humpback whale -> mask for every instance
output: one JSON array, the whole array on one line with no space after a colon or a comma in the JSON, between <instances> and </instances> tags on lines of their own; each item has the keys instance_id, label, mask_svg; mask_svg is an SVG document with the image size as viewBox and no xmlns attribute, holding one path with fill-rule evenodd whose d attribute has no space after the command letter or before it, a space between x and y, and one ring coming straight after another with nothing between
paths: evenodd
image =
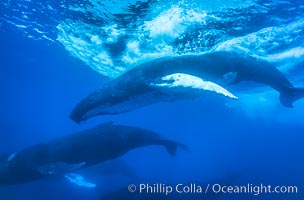
<instances>
[{"instance_id":1,"label":"humpback whale","mask_svg":"<svg viewBox=\"0 0 304 200\"><path fill-rule=\"evenodd\" d=\"M51 175L61 174L89 167L110 160L116 159L132 149L152 145L157 145L164 146L171 155L175 155L176 151L178 147L187 150L186 146L171 140L166 139L154 132L145 129L121 125L116 125L110 122L98 126L94 128L86 130L46 142L30 146L12 154L5 154L0 157L0 184L5 185L22 183L42 178Z\"/></svg>"},{"instance_id":2,"label":"humpback whale","mask_svg":"<svg viewBox=\"0 0 304 200\"><path fill-rule=\"evenodd\" d=\"M280 93L280 100L281 104L287 107L293 107L293 102L304 97L304 88L295 88L289 81L277 68L270 63L250 56L231 52L212 52L212 53L166 57L156 59L139 65L107 83L101 88L96 90L77 104L70 114L70 118L78 123L82 121L98 115L115 114L127 112L133 109L137 108L161 101L174 101L181 98L194 97L207 91L223 95L233 99L238 98L222 86L228 87L242 81L252 81L269 86Z\"/></svg>"}]
</instances>

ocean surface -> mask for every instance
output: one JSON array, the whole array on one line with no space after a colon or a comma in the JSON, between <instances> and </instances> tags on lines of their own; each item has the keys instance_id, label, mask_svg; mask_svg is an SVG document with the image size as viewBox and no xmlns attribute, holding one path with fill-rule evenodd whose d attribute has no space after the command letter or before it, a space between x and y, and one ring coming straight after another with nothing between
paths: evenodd
<instances>
[{"instance_id":1,"label":"ocean surface","mask_svg":"<svg viewBox=\"0 0 304 200\"><path fill-rule=\"evenodd\" d=\"M280 104L278 92L267 86L249 82L244 82L237 84L234 91L240 98L236 101L212 96L173 102L160 102L122 114L96 117L78 125L69 118L69 114L76 104L94 90L110 80L118 77L125 72L140 64L165 56L189 55L214 51L225 51L248 55L271 63L276 67L297 87L304 87L304 2L300 0L166 0L99 0L35 0L8 0L0 2L0 154L17 151L27 146L49 140L92 127L111 120L118 124L133 126L152 130L166 137L187 145L191 151L178 150L176 156L170 156L164 148L157 146L138 148L130 151L115 162L106 170L95 167L75 172L85 180L78 179L78 185L64 176L52 176L28 183L8 186L0 186L0 200L28 199L33 200L73 199L77 200L114 199L225 199L304 199L304 144L304 99L297 101L292 108L286 108ZM133 184L164 184L169 185L188 184L198 182L205 187L210 183L238 186L246 185L297 186L299 193L262 194L258 195L248 194L197 195L189 194L162 197L154 196L131 196L139 193L128 193L128 185Z\"/></svg>"}]
</instances>

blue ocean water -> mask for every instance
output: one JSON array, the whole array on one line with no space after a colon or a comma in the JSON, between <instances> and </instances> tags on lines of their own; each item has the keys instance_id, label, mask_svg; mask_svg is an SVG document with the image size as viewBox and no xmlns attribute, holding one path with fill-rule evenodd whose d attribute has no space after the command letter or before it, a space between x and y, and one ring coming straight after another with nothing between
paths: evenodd
<instances>
[{"instance_id":1,"label":"blue ocean water","mask_svg":"<svg viewBox=\"0 0 304 200\"><path fill-rule=\"evenodd\" d=\"M202 0L166 1L149 0L143 1L97 1L93 0L73 1L52 1L11 0L0 3L0 71L0 90L2 94L0 100L0 153L16 151L28 146L91 127L112 120L116 123L144 128L157 132L166 137L183 143L189 146L190 152L179 150L173 158L161 147L154 146L135 149L120 158L122 168L129 168L132 174L103 172L98 168L88 169L78 172L88 181L94 183L96 187L85 187L74 184L63 176L55 176L24 184L9 186L0 186L0 199L110 199L102 196L134 183L167 184L200 182L204 185L215 182L225 185L267 184L276 185L297 185L299 194L291 194L251 195L247 196L226 194L219 196L200 196L201 199L303 199L304 190L303 135L304 126L303 122L304 104L303 100L297 101L292 109L283 107L278 100L278 93L268 87L252 83L239 83L235 90L239 97L238 102L216 97L204 97L192 100L183 100L172 103L158 103L123 114L97 117L79 125L69 119L69 115L75 104L95 89L139 64L164 56L188 55L212 51L232 51L245 54L274 64L295 86L304 87L303 79L304 37L303 33L304 19L304 5L302 1L247 0L221 1Z\"/></svg>"}]
</instances>

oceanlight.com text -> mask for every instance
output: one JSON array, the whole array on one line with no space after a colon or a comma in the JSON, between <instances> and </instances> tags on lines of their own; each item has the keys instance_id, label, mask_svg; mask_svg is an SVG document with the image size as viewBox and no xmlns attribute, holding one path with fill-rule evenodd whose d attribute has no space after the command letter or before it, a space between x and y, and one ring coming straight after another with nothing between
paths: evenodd
<instances>
[{"instance_id":1,"label":"oceanlight.com text","mask_svg":"<svg viewBox=\"0 0 304 200\"><path fill-rule=\"evenodd\" d=\"M260 184L259 185L249 184L241 186L233 185L235 186L229 186L218 184L213 184L212 187L212 192L216 193L220 193L243 194L251 194L255 195L266 194L273 194L271 193L278 194L297 194L298 192L298 187L296 186L276 186Z\"/></svg>"},{"instance_id":2,"label":"oceanlight.com text","mask_svg":"<svg viewBox=\"0 0 304 200\"><path fill-rule=\"evenodd\" d=\"M210 193L219 194L249 194L257 196L263 194L298 194L298 186L292 185L287 186L281 185L282 186L277 186L266 184L253 184L249 183L244 185L235 185L213 184L208 184L202 185L197 183L181 184L183 183L173 185L169 184L157 183L155 184L143 183L138 185L132 184L128 185L128 190L133 193L137 192L141 194L158 194L169 195L173 193L182 194L206 194Z\"/></svg>"}]
</instances>

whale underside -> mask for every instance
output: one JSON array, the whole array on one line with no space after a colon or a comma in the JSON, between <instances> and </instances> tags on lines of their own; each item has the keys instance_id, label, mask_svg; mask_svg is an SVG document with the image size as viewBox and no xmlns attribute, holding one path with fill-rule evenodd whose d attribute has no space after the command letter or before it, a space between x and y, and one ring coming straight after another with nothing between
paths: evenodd
<instances>
[{"instance_id":1,"label":"whale underside","mask_svg":"<svg viewBox=\"0 0 304 200\"><path fill-rule=\"evenodd\" d=\"M238 99L237 95L230 91L234 85L244 81L250 81L269 86L280 93L280 102L287 107L293 107L293 102L304 97L304 88L295 88L283 74L274 66L268 62L256 59L250 56L227 52L214 52L212 53L197 55L187 55L181 56L160 58L140 65L134 68L117 78L112 80L86 97L77 104L70 114L70 118L78 123L82 121L98 115L117 114L126 112L161 101L168 101L172 102L181 99L192 99L200 96L213 94L220 96L224 96L231 99Z\"/></svg>"},{"instance_id":2,"label":"whale underside","mask_svg":"<svg viewBox=\"0 0 304 200\"><path fill-rule=\"evenodd\" d=\"M58 175L67 173L93 166L111 160L116 159L132 149L152 145L161 146L165 147L169 154L174 155L178 148L188 150L185 145L167 139L154 132L145 129L134 127L114 124L110 122L99 125L94 128L86 130L49 141L27 147L17 152L6 154L0 156L0 185L8 185L28 182L52 175Z\"/></svg>"}]
</instances>

